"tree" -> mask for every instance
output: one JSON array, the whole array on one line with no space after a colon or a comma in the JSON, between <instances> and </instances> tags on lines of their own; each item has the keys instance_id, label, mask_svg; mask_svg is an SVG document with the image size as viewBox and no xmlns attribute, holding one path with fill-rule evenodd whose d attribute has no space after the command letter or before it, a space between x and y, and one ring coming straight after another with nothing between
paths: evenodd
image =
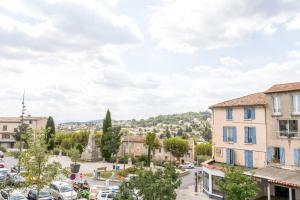
<instances>
[{"instance_id":1,"label":"tree","mask_svg":"<svg viewBox=\"0 0 300 200\"><path fill-rule=\"evenodd\" d=\"M104 120L103 121L103 133L105 134L108 130L108 129L112 127L111 114L109 110L109 108L106 113L106 116Z\"/></svg>"},{"instance_id":2,"label":"tree","mask_svg":"<svg viewBox=\"0 0 300 200\"><path fill-rule=\"evenodd\" d=\"M27 151L22 152L21 157L21 162L25 170L24 174L25 180L25 184L28 186L36 186L37 192L37 198L40 192L43 187L51 183L58 173L58 170L62 167L58 162L50 163L48 161L48 157L46 153L47 149L47 145L45 143L45 135L46 131L44 130L39 132L35 133L33 139L29 141L29 147Z\"/></svg>"},{"instance_id":3,"label":"tree","mask_svg":"<svg viewBox=\"0 0 300 200\"><path fill-rule=\"evenodd\" d=\"M78 160L79 161L81 155L80 151L76 148L73 148L69 150L69 155L71 159L71 161L75 163L76 165Z\"/></svg>"},{"instance_id":4,"label":"tree","mask_svg":"<svg viewBox=\"0 0 300 200\"><path fill-rule=\"evenodd\" d=\"M14 135L15 140L19 142L20 142L20 146L23 141L27 147L28 145L28 141L30 140L31 136L30 131L28 131L29 129L29 125L24 123L20 125L19 125Z\"/></svg>"},{"instance_id":5,"label":"tree","mask_svg":"<svg viewBox=\"0 0 300 200\"><path fill-rule=\"evenodd\" d=\"M177 136L182 136L183 134L183 132L182 128L179 128L177 132Z\"/></svg>"},{"instance_id":6,"label":"tree","mask_svg":"<svg viewBox=\"0 0 300 200\"><path fill-rule=\"evenodd\" d=\"M110 127L110 129L109 127L105 133L104 132L101 138L101 145L100 147L102 155L105 159L107 161L109 161L111 159L112 155L116 155L118 152L121 142L121 137L122 135L120 131L121 129L121 127Z\"/></svg>"},{"instance_id":7,"label":"tree","mask_svg":"<svg viewBox=\"0 0 300 200\"><path fill-rule=\"evenodd\" d=\"M166 137L169 138L171 137L171 134L169 128L167 126L165 133Z\"/></svg>"},{"instance_id":8,"label":"tree","mask_svg":"<svg viewBox=\"0 0 300 200\"><path fill-rule=\"evenodd\" d=\"M205 121L203 125L200 128L199 133L200 131L200 136L206 141L210 142L212 138L212 132L211 127L209 123L210 122Z\"/></svg>"},{"instance_id":9,"label":"tree","mask_svg":"<svg viewBox=\"0 0 300 200\"><path fill-rule=\"evenodd\" d=\"M153 133L149 132L149 134L148 132L146 136L146 140L145 142L148 147L148 161L147 161L149 166L150 166L151 158L151 151L153 151L158 148L159 148L160 144L159 145L159 140L157 138L155 133Z\"/></svg>"},{"instance_id":10,"label":"tree","mask_svg":"<svg viewBox=\"0 0 300 200\"><path fill-rule=\"evenodd\" d=\"M134 200L176 200L176 194L175 190L180 186L181 182L178 178L176 173L175 168L167 164L164 169L159 169L155 171L151 171L143 170L139 172L138 176L133 178L128 182L123 182L120 188L120 192L114 197L114 200L121 200L125 199Z\"/></svg>"},{"instance_id":11,"label":"tree","mask_svg":"<svg viewBox=\"0 0 300 200\"><path fill-rule=\"evenodd\" d=\"M168 138L163 141L163 145L165 150L169 152L178 160L186 153L189 151L189 145L188 141L178 137L174 137L172 138Z\"/></svg>"},{"instance_id":12,"label":"tree","mask_svg":"<svg viewBox=\"0 0 300 200\"><path fill-rule=\"evenodd\" d=\"M49 116L46 124L46 128L45 143L47 144L47 148L48 150L52 150L54 147L55 130L55 124L53 118L50 116Z\"/></svg>"},{"instance_id":13,"label":"tree","mask_svg":"<svg viewBox=\"0 0 300 200\"><path fill-rule=\"evenodd\" d=\"M201 144L197 144L195 147L195 156L202 155L211 156L212 154L212 147L211 143L203 143Z\"/></svg>"},{"instance_id":14,"label":"tree","mask_svg":"<svg viewBox=\"0 0 300 200\"><path fill-rule=\"evenodd\" d=\"M251 177L243 174L243 170L240 168L234 167L230 167L225 169L225 175L224 179L217 181L216 183L219 187L222 192L226 195L226 199L231 200L236 200L247 199L255 197L259 191L256 181Z\"/></svg>"}]
</instances>

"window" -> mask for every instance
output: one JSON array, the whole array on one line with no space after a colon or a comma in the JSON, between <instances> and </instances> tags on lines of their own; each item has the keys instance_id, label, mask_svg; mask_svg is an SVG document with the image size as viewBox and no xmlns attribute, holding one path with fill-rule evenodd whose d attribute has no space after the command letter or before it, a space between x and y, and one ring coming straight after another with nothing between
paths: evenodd
<instances>
[{"instance_id":1,"label":"window","mask_svg":"<svg viewBox=\"0 0 300 200\"><path fill-rule=\"evenodd\" d=\"M280 114L281 113L280 104L280 97L278 96L274 96L273 99L273 113L276 114Z\"/></svg>"},{"instance_id":2,"label":"window","mask_svg":"<svg viewBox=\"0 0 300 200\"><path fill-rule=\"evenodd\" d=\"M234 165L235 161L234 154L234 150L232 149L226 149L226 163L230 165Z\"/></svg>"},{"instance_id":3,"label":"window","mask_svg":"<svg viewBox=\"0 0 300 200\"><path fill-rule=\"evenodd\" d=\"M223 141L226 142L236 142L236 127L223 127Z\"/></svg>"},{"instance_id":4,"label":"window","mask_svg":"<svg viewBox=\"0 0 300 200\"><path fill-rule=\"evenodd\" d=\"M3 125L3 131L7 131L7 125Z\"/></svg>"},{"instance_id":5,"label":"window","mask_svg":"<svg viewBox=\"0 0 300 200\"><path fill-rule=\"evenodd\" d=\"M232 120L233 119L232 112L232 107L228 107L226 110L226 119L228 120Z\"/></svg>"},{"instance_id":6,"label":"window","mask_svg":"<svg viewBox=\"0 0 300 200\"><path fill-rule=\"evenodd\" d=\"M253 107L246 107L244 110L244 119L246 120L250 120L253 119L251 120L255 119L255 108Z\"/></svg>"},{"instance_id":7,"label":"window","mask_svg":"<svg viewBox=\"0 0 300 200\"><path fill-rule=\"evenodd\" d=\"M220 147L216 147L215 150L215 156L221 158L222 156L222 149Z\"/></svg>"},{"instance_id":8,"label":"window","mask_svg":"<svg viewBox=\"0 0 300 200\"><path fill-rule=\"evenodd\" d=\"M298 135L298 120L279 120L279 136L292 137L297 137Z\"/></svg>"},{"instance_id":9,"label":"window","mask_svg":"<svg viewBox=\"0 0 300 200\"><path fill-rule=\"evenodd\" d=\"M283 165L281 166L285 165L285 149L282 147L268 147L267 154L267 162L269 163L273 163Z\"/></svg>"},{"instance_id":10,"label":"window","mask_svg":"<svg viewBox=\"0 0 300 200\"><path fill-rule=\"evenodd\" d=\"M245 131L244 135L245 133L245 138L244 142L250 144L256 144L256 128L254 127L245 127Z\"/></svg>"},{"instance_id":11,"label":"window","mask_svg":"<svg viewBox=\"0 0 300 200\"><path fill-rule=\"evenodd\" d=\"M272 159L273 163L280 163L280 148L276 147L274 148L273 149L273 161Z\"/></svg>"},{"instance_id":12,"label":"window","mask_svg":"<svg viewBox=\"0 0 300 200\"><path fill-rule=\"evenodd\" d=\"M296 148L294 150L294 165L295 167L299 167L300 165L300 161L299 163L300 160L300 156L299 158L300 154L300 149Z\"/></svg>"},{"instance_id":13,"label":"window","mask_svg":"<svg viewBox=\"0 0 300 200\"><path fill-rule=\"evenodd\" d=\"M293 95L292 98L292 114L300 114L300 95Z\"/></svg>"},{"instance_id":14,"label":"window","mask_svg":"<svg viewBox=\"0 0 300 200\"><path fill-rule=\"evenodd\" d=\"M10 135L8 134L4 134L4 132L2 135L2 139L10 139Z\"/></svg>"},{"instance_id":15,"label":"window","mask_svg":"<svg viewBox=\"0 0 300 200\"><path fill-rule=\"evenodd\" d=\"M222 191L220 189L218 185L218 182L222 181L224 178L217 176L212 175L212 193L218 195L224 195Z\"/></svg>"},{"instance_id":16,"label":"window","mask_svg":"<svg viewBox=\"0 0 300 200\"><path fill-rule=\"evenodd\" d=\"M209 174L206 172L204 172L203 184L204 190L205 188L208 192L209 190Z\"/></svg>"}]
</instances>

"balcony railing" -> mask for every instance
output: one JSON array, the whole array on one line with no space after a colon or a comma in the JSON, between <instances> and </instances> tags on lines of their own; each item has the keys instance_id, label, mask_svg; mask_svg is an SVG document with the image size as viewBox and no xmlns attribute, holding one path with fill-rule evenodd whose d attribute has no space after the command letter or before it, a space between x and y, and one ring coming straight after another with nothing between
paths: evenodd
<instances>
[{"instance_id":1,"label":"balcony railing","mask_svg":"<svg viewBox=\"0 0 300 200\"><path fill-rule=\"evenodd\" d=\"M278 137L282 137L291 138L300 139L299 135L299 131L278 131L277 134Z\"/></svg>"}]
</instances>

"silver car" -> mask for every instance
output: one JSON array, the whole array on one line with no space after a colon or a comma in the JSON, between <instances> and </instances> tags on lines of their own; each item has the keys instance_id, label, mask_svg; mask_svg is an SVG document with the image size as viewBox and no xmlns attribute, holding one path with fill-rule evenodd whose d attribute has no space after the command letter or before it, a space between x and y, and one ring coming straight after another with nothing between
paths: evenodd
<instances>
[{"instance_id":1,"label":"silver car","mask_svg":"<svg viewBox=\"0 0 300 200\"><path fill-rule=\"evenodd\" d=\"M75 190L67 183L58 181L54 181L50 186L50 192L54 199L59 200L73 200L77 199L77 194Z\"/></svg>"}]
</instances>

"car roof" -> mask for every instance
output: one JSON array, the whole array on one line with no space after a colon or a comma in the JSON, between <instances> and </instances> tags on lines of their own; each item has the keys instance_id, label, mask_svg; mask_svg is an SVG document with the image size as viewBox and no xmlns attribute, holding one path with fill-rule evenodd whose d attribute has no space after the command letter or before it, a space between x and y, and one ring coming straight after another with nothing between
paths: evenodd
<instances>
[{"instance_id":1,"label":"car roof","mask_svg":"<svg viewBox=\"0 0 300 200\"><path fill-rule=\"evenodd\" d=\"M8 171L8 169L6 168L0 168L0 171Z\"/></svg>"},{"instance_id":2,"label":"car roof","mask_svg":"<svg viewBox=\"0 0 300 200\"><path fill-rule=\"evenodd\" d=\"M55 181L51 183L54 185L59 186L70 186L68 183L60 181Z\"/></svg>"}]
</instances>

